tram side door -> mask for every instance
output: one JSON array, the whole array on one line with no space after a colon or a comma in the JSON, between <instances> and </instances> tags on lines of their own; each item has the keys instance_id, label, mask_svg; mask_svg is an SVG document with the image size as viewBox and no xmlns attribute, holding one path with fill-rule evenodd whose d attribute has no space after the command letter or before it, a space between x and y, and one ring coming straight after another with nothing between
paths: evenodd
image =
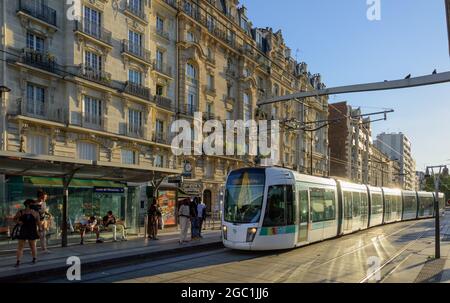
<instances>
[{"instance_id":1,"label":"tram side door","mask_svg":"<svg viewBox=\"0 0 450 303\"><path fill-rule=\"evenodd\" d=\"M347 191L346 190L343 194L344 208L344 212L343 216L344 220L343 225L343 231L348 233L352 231L353 212L352 193Z\"/></svg>"},{"instance_id":2,"label":"tram side door","mask_svg":"<svg viewBox=\"0 0 450 303\"><path fill-rule=\"evenodd\" d=\"M299 223L298 237L297 242L300 243L307 242L308 240L309 223L310 219L309 204L309 191L306 189L300 189L301 190L298 190L299 208L298 206L299 212L299 216L298 225Z\"/></svg>"}]
</instances>

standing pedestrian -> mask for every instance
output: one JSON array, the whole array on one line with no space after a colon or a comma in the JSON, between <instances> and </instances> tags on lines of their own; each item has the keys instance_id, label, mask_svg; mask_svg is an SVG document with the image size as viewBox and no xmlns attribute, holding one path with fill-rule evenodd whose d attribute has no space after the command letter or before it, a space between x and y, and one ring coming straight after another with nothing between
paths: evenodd
<instances>
[{"instance_id":1,"label":"standing pedestrian","mask_svg":"<svg viewBox=\"0 0 450 303\"><path fill-rule=\"evenodd\" d=\"M197 197L196 197L191 201L190 205L190 209L191 227L191 239L193 240L195 240L199 239L198 224L198 220L197 205L198 205L197 201Z\"/></svg>"},{"instance_id":2,"label":"standing pedestrian","mask_svg":"<svg viewBox=\"0 0 450 303\"><path fill-rule=\"evenodd\" d=\"M29 207L39 213L40 221L41 227L40 225L40 230L39 234L40 244L41 248L44 253L48 253L50 252L47 248L47 242L46 235L49 225L48 219L50 219L46 202L48 198L48 196L46 192L42 190L38 190L37 195L37 200Z\"/></svg>"},{"instance_id":3,"label":"standing pedestrian","mask_svg":"<svg viewBox=\"0 0 450 303\"><path fill-rule=\"evenodd\" d=\"M18 240L17 257L17 261L15 267L20 267L20 262L22 257L25 244L28 241L33 259L32 262L35 265L37 256L36 241L39 237L39 233L41 226L39 213L31 208L31 205L35 203L35 201L30 199L24 202L25 209L18 211L15 216L14 219L20 229L16 237Z\"/></svg>"},{"instance_id":4,"label":"standing pedestrian","mask_svg":"<svg viewBox=\"0 0 450 303\"><path fill-rule=\"evenodd\" d=\"M187 236L190 220L190 208L189 203L190 205L190 200L189 198L184 200L179 208L178 213L179 220L180 224L180 244L187 242Z\"/></svg>"},{"instance_id":5,"label":"standing pedestrian","mask_svg":"<svg viewBox=\"0 0 450 303\"><path fill-rule=\"evenodd\" d=\"M159 240L157 237L158 228L159 216L161 213L160 211L156 200L154 200L148 211L148 229L149 234L148 238L151 239L155 240Z\"/></svg>"},{"instance_id":6,"label":"standing pedestrian","mask_svg":"<svg viewBox=\"0 0 450 303\"><path fill-rule=\"evenodd\" d=\"M198 200L197 211L198 229L198 236L201 238L203 238L202 234L203 222L205 221L206 217L206 206L200 197Z\"/></svg>"}]
</instances>

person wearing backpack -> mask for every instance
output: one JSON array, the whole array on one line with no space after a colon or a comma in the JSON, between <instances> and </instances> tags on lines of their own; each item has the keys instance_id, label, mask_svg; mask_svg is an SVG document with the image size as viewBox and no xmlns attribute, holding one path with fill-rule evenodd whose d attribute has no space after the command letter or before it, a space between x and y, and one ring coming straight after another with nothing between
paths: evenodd
<instances>
[{"instance_id":1,"label":"person wearing backpack","mask_svg":"<svg viewBox=\"0 0 450 303\"><path fill-rule=\"evenodd\" d=\"M16 232L13 232L13 239L18 239L17 257L17 261L15 267L20 267L20 262L22 257L25 244L28 241L33 259L31 263L36 264L37 253L36 242L40 237L39 233L41 229L40 214L36 211L30 208L36 201L29 199L24 202L25 209L18 211L14 218L14 220L17 224L15 228Z\"/></svg>"}]
</instances>

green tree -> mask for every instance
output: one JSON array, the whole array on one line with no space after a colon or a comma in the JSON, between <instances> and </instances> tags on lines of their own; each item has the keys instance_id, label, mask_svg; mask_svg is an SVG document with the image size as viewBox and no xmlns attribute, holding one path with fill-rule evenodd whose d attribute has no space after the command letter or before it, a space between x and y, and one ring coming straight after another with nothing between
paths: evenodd
<instances>
[{"instance_id":1,"label":"green tree","mask_svg":"<svg viewBox=\"0 0 450 303\"><path fill-rule=\"evenodd\" d=\"M445 199L447 202L450 198L450 176L441 176L440 181L440 187L439 191L444 193L445 195ZM426 183L425 188L426 191L434 192L435 190L434 180L434 176L433 176L426 179Z\"/></svg>"}]
</instances>

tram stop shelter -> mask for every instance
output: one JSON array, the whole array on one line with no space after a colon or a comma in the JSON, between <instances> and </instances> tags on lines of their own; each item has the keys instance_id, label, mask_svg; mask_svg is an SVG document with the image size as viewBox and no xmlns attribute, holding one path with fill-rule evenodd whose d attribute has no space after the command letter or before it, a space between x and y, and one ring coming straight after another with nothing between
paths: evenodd
<instances>
[{"instance_id":1,"label":"tram stop shelter","mask_svg":"<svg viewBox=\"0 0 450 303\"><path fill-rule=\"evenodd\" d=\"M21 176L59 178L62 179L63 191L61 241L62 247L66 247L68 243L68 213L69 187L73 179L88 179L101 181L128 182L138 183L157 182L165 177L175 175L179 175L183 172L177 169L163 168L143 164L137 165L116 164L100 161L77 160L54 156L38 155L40 156L23 153L4 151L0 151L0 174L12 176Z\"/></svg>"}]
</instances>

